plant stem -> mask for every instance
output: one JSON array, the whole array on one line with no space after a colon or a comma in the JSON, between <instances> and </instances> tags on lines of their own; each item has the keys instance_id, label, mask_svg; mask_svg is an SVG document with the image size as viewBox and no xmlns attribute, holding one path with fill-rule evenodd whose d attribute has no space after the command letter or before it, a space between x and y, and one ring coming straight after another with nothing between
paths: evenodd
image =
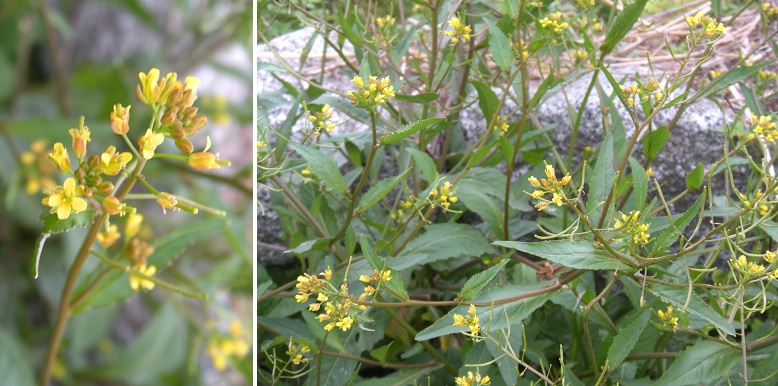
<instances>
[{"instance_id":1,"label":"plant stem","mask_svg":"<svg viewBox=\"0 0 778 386\"><path fill-rule=\"evenodd\" d=\"M60 305L46 358L45 365L42 376L42 384L45 386L50 384L53 366L62 338L64 334L64 330L73 310L70 300L74 288L80 272L89 254L98 233L108 214L103 211L92 224L84 240L68 273L65 284L61 293ZM135 167L129 179L116 196L120 201L127 195L137 179L146 163L146 160L141 158Z\"/></svg>"}]
</instances>

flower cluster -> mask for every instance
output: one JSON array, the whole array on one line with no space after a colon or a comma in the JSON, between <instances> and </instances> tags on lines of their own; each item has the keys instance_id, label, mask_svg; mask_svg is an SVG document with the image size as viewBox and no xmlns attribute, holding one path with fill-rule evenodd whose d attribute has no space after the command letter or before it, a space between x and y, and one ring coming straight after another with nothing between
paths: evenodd
<instances>
[{"instance_id":1,"label":"flower cluster","mask_svg":"<svg viewBox=\"0 0 778 386\"><path fill-rule=\"evenodd\" d=\"M621 220L616 219L614 225L616 231L623 232L629 235L628 242L635 244L639 244L643 245L647 244L649 240L649 236L648 231L651 224L640 223L639 219L640 213L639 211L631 211L629 215L621 214Z\"/></svg>"},{"instance_id":2,"label":"flower cluster","mask_svg":"<svg viewBox=\"0 0 778 386\"><path fill-rule=\"evenodd\" d=\"M317 275L312 275L306 274L298 276L297 281L297 286L299 293L294 297L299 302L303 302L308 300L310 296L315 295L317 303L313 303L309 305L309 310L315 312L320 311L323 305L323 312L316 318L323 323L327 323L324 327L325 331L330 331L336 327L340 328L343 332L352 327L357 311L365 310L366 306L358 304L355 296L348 294L348 287L345 282L340 285L340 288L336 288L329 282L332 278L332 271L329 267L321 274L325 280L320 279ZM367 290L361 294L358 301L364 301L368 295ZM331 302L330 297L338 299Z\"/></svg>"},{"instance_id":3,"label":"flower cluster","mask_svg":"<svg viewBox=\"0 0 778 386\"><path fill-rule=\"evenodd\" d=\"M288 346L286 353L289 357L291 361L294 365L306 364L311 360L306 354L310 353L310 349L307 346L295 344L291 338L290 338Z\"/></svg>"},{"instance_id":4,"label":"flower cluster","mask_svg":"<svg viewBox=\"0 0 778 386\"><path fill-rule=\"evenodd\" d=\"M668 306L666 311L658 310L657 313L659 317L661 323L663 327L671 328L675 332L677 329L678 321L678 317L673 315L673 306Z\"/></svg>"},{"instance_id":5,"label":"flower cluster","mask_svg":"<svg viewBox=\"0 0 778 386\"><path fill-rule=\"evenodd\" d=\"M473 336L478 337L481 329L479 325L480 319L477 315L477 311L475 306L471 304L469 307L468 314L466 315L454 314L453 317L454 321L453 325L455 326L468 328L468 333Z\"/></svg>"},{"instance_id":6,"label":"flower cluster","mask_svg":"<svg viewBox=\"0 0 778 386\"><path fill-rule=\"evenodd\" d=\"M233 320L230 325L228 330L228 334L215 334L210 337L206 348L206 352L211 358L215 369L221 371L225 369L229 357L242 358L249 352L249 345L243 328L241 324L238 320Z\"/></svg>"},{"instance_id":7,"label":"flower cluster","mask_svg":"<svg viewBox=\"0 0 778 386\"><path fill-rule=\"evenodd\" d=\"M406 210L410 209L413 205L413 199L411 198L407 198L400 203L400 208L397 209L397 210L390 213L390 217L394 220L398 220L400 218L404 217L406 213Z\"/></svg>"},{"instance_id":8,"label":"flower cluster","mask_svg":"<svg viewBox=\"0 0 778 386\"><path fill-rule=\"evenodd\" d=\"M751 115L751 121L754 125L752 130L753 134L763 139L764 141L771 142L778 140L778 132L776 123L772 121L772 116L761 116Z\"/></svg>"},{"instance_id":9,"label":"flower cluster","mask_svg":"<svg viewBox=\"0 0 778 386\"><path fill-rule=\"evenodd\" d=\"M333 116L333 111L329 104L325 104L322 108L320 112L316 112L313 114L309 115L309 120L313 123L314 127L315 136L319 135L322 129L326 130L327 132L331 132L335 126L333 123L326 122Z\"/></svg>"},{"instance_id":10,"label":"flower cluster","mask_svg":"<svg viewBox=\"0 0 778 386\"><path fill-rule=\"evenodd\" d=\"M757 90L764 90L775 85L778 80L778 73L774 71L769 71L759 70L756 76L756 80Z\"/></svg>"},{"instance_id":11,"label":"flower cluster","mask_svg":"<svg viewBox=\"0 0 778 386\"><path fill-rule=\"evenodd\" d=\"M375 268L371 275L372 276L362 275L359 277L359 281L366 284L364 292L369 296L373 295L377 292L377 288L379 288L381 283L391 280L391 271L387 269L380 271Z\"/></svg>"},{"instance_id":12,"label":"flower cluster","mask_svg":"<svg viewBox=\"0 0 778 386\"><path fill-rule=\"evenodd\" d=\"M395 96L390 79L386 77L379 81L377 77L373 76L369 77L366 84L364 79L359 76L355 76L351 81L358 87L357 91L349 91L348 94L351 99L351 103L361 108L369 109L373 109L379 105L384 104Z\"/></svg>"},{"instance_id":13,"label":"flower cluster","mask_svg":"<svg viewBox=\"0 0 778 386\"><path fill-rule=\"evenodd\" d=\"M700 26L700 33L709 38L720 36L725 33L725 28L722 23L718 23L716 19L705 15L700 11L693 17L686 17L685 20L690 30L693 32Z\"/></svg>"},{"instance_id":14,"label":"flower cluster","mask_svg":"<svg viewBox=\"0 0 778 386\"><path fill-rule=\"evenodd\" d=\"M771 206L763 202L755 206L756 201L759 201L764 195L761 189L758 189L754 194L754 202L748 199L746 195L741 193L739 196L745 208L752 209L758 211L760 216L765 216L771 210Z\"/></svg>"},{"instance_id":15,"label":"flower cluster","mask_svg":"<svg viewBox=\"0 0 778 386\"><path fill-rule=\"evenodd\" d=\"M507 122L508 116L499 116L494 123L493 128L493 130L497 132L501 136L506 134L510 126Z\"/></svg>"},{"instance_id":16,"label":"flower cluster","mask_svg":"<svg viewBox=\"0 0 778 386\"><path fill-rule=\"evenodd\" d=\"M643 90L639 88L636 83L632 83L629 87L621 86L621 91L624 96L626 100L627 104L632 105L640 101L640 96Z\"/></svg>"},{"instance_id":17,"label":"flower cluster","mask_svg":"<svg viewBox=\"0 0 778 386\"><path fill-rule=\"evenodd\" d=\"M729 264L732 269L742 274L746 277L750 277L757 276L765 272L765 267L759 264L749 261L746 256L741 255L737 258L733 258L729 260Z\"/></svg>"},{"instance_id":18,"label":"flower cluster","mask_svg":"<svg viewBox=\"0 0 778 386\"><path fill-rule=\"evenodd\" d=\"M544 28L553 30L554 33L558 34L569 27L568 23L562 20L562 12L551 12L548 16L544 18L539 20L540 25Z\"/></svg>"},{"instance_id":19,"label":"flower cluster","mask_svg":"<svg viewBox=\"0 0 778 386\"><path fill-rule=\"evenodd\" d=\"M452 189L454 185L447 181L440 187L440 192L438 189L434 188L430 191L429 196L429 201L431 206L440 205L444 210L448 210L451 203L456 203L459 199L455 196L456 192L456 189Z\"/></svg>"},{"instance_id":20,"label":"flower cluster","mask_svg":"<svg viewBox=\"0 0 778 386\"><path fill-rule=\"evenodd\" d=\"M576 6L581 9L587 9L593 6L594 6L595 1L593 0L576 0Z\"/></svg>"},{"instance_id":21,"label":"flower cluster","mask_svg":"<svg viewBox=\"0 0 778 386\"><path fill-rule=\"evenodd\" d=\"M471 27L462 23L458 17L454 17L449 20L448 23L451 28L453 28L453 31L444 31L443 34L451 37L451 43L455 45L459 42L460 39L467 41L471 38Z\"/></svg>"},{"instance_id":22,"label":"flower cluster","mask_svg":"<svg viewBox=\"0 0 778 386\"><path fill-rule=\"evenodd\" d=\"M567 174L560 180L557 179L554 167L552 165L546 164L545 169L545 174L547 178L539 180L533 176L527 178L532 186L538 189L531 193L527 193L534 199L538 199L542 200L534 207L538 210L541 211L547 208L549 203L553 203L558 206L562 206L566 197L563 188L568 185L571 180L571 175ZM547 200L543 197L550 193L552 196L551 200Z\"/></svg>"},{"instance_id":23,"label":"flower cluster","mask_svg":"<svg viewBox=\"0 0 778 386\"><path fill-rule=\"evenodd\" d=\"M655 103L658 103L665 96L659 84L655 79L651 79L642 86L646 92L646 98L653 98Z\"/></svg>"},{"instance_id":24,"label":"flower cluster","mask_svg":"<svg viewBox=\"0 0 778 386\"><path fill-rule=\"evenodd\" d=\"M583 62L588 56L589 55L586 50L576 49L575 49L571 51L571 55L573 59L575 64L578 64Z\"/></svg>"},{"instance_id":25,"label":"flower cluster","mask_svg":"<svg viewBox=\"0 0 778 386\"><path fill-rule=\"evenodd\" d=\"M772 4L768 2L764 2L761 6L761 10L764 12L765 16L769 19L778 19L778 6L772 5Z\"/></svg>"},{"instance_id":26,"label":"flower cluster","mask_svg":"<svg viewBox=\"0 0 778 386\"><path fill-rule=\"evenodd\" d=\"M490 385L490 379L489 375L481 377L480 373L473 374L472 372L468 372L467 374L460 377L456 377L455 382L456 386L486 386Z\"/></svg>"},{"instance_id":27,"label":"flower cluster","mask_svg":"<svg viewBox=\"0 0 778 386\"><path fill-rule=\"evenodd\" d=\"M523 39L519 39L518 42L510 41L509 46L514 58L520 58L521 60L525 60L529 57L529 53L528 46Z\"/></svg>"}]
</instances>

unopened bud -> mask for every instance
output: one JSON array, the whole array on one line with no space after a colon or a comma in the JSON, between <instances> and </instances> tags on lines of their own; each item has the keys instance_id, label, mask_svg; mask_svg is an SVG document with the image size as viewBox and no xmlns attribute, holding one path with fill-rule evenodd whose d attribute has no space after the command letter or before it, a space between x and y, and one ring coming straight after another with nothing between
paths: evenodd
<instances>
[{"instance_id":1,"label":"unopened bud","mask_svg":"<svg viewBox=\"0 0 778 386\"><path fill-rule=\"evenodd\" d=\"M90 169L96 169L99 164L99 162L100 160L98 155L93 155L88 158L87 164Z\"/></svg>"},{"instance_id":2,"label":"unopened bud","mask_svg":"<svg viewBox=\"0 0 778 386\"><path fill-rule=\"evenodd\" d=\"M184 154L188 154L192 153L193 149L193 145L192 144L189 140L182 138L175 140L175 144L180 151Z\"/></svg>"},{"instance_id":3,"label":"unopened bud","mask_svg":"<svg viewBox=\"0 0 778 386\"><path fill-rule=\"evenodd\" d=\"M181 139L185 137L187 133L186 132L183 128L179 126L171 130L171 138L177 139Z\"/></svg>"},{"instance_id":4,"label":"unopened bud","mask_svg":"<svg viewBox=\"0 0 778 386\"><path fill-rule=\"evenodd\" d=\"M162 125L167 126L171 126L176 120L176 115L174 111L168 111L162 116L161 121Z\"/></svg>"},{"instance_id":5,"label":"unopened bud","mask_svg":"<svg viewBox=\"0 0 778 386\"><path fill-rule=\"evenodd\" d=\"M204 116L196 116L192 121L191 125L193 129L195 132L205 127L207 123L207 118Z\"/></svg>"},{"instance_id":6,"label":"unopened bud","mask_svg":"<svg viewBox=\"0 0 778 386\"><path fill-rule=\"evenodd\" d=\"M98 189L99 193L103 195L107 195L114 191L115 186L109 181L103 181L98 187Z\"/></svg>"}]
</instances>

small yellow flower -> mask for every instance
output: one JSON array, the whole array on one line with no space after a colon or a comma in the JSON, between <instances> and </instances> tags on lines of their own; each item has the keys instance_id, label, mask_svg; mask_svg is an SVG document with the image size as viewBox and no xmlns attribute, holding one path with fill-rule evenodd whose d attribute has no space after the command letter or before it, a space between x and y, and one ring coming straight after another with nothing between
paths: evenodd
<instances>
[{"instance_id":1,"label":"small yellow flower","mask_svg":"<svg viewBox=\"0 0 778 386\"><path fill-rule=\"evenodd\" d=\"M480 319L477 315L477 311L475 306L471 304L468 311L468 315L462 316L464 315L454 314L454 326L463 327L467 327L468 331L471 335L478 336L480 329L479 323Z\"/></svg>"},{"instance_id":2,"label":"small yellow flower","mask_svg":"<svg viewBox=\"0 0 778 386\"><path fill-rule=\"evenodd\" d=\"M143 219L143 215L139 213L132 213L128 215L125 225L124 231L126 239L131 239L137 235L140 229Z\"/></svg>"},{"instance_id":3,"label":"small yellow flower","mask_svg":"<svg viewBox=\"0 0 778 386\"><path fill-rule=\"evenodd\" d=\"M118 174L132 159L132 154L128 152L117 153L115 146L108 146L100 156L98 167L98 170L105 174L113 176Z\"/></svg>"},{"instance_id":4,"label":"small yellow flower","mask_svg":"<svg viewBox=\"0 0 778 386\"><path fill-rule=\"evenodd\" d=\"M130 110L131 106L124 107L120 104L115 104L109 118L110 122L110 127L113 132L118 135L126 134L129 130L129 126Z\"/></svg>"},{"instance_id":5,"label":"small yellow flower","mask_svg":"<svg viewBox=\"0 0 778 386\"><path fill-rule=\"evenodd\" d=\"M488 376L481 377L480 373L473 374L472 372L468 372L468 374L460 377L456 377L455 382L456 386L486 386L490 385L490 377Z\"/></svg>"},{"instance_id":6,"label":"small yellow flower","mask_svg":"<svg viewBox=\"0 0 778 386\"><path fill-rule=\"evenodd\" d=\"M772 264L776 259L776 255L778 252L778 251L774 252L766 251L763 257L766 262L770 264Z\"/></svg>"},{"instance_id":7,"label":"small yellow flower","mask_svg":"<svg viewBox=\"0 0 778 386\"><path fill-rule=\"evenodd\" d=\"M189 165L194 168L200 170L208 170L217 169L223 166L230 166L231 163L229 161L223 160L218 159L218 153L214 154L209 152L197 152L199 153L194 153L189 156L188 161Z\"/></svg>"},{"instance_id":8,"label":"small yellow flower","mask_svg":"<svg viewBox=\"0 0 778 386\"><path fill-rule=\"evenodd\" d=\"M561 12L551 12L548 16L544 18L539 20L540 25L545 28L553 29L554 33L558 34L569 27L569 23L561 21L562 20L562 16Z\"/></svg>"},{"instance_id":9,"label":"small yellow flower","mask_svg":"<svg viewBox=\"0 0 778 386\"><path fill-rule=\"evenodd\" d=\"M81 159L85 157L87 151L86 147L87 143L91 141L89 128L85 126L81 126L77 129L71 128L69 132L72 138L72 147L74 155L79 159Z\"/></svg>"},{"instance_id":10,"label":"small yellow flower","mask_svg":"<svg viewBox=\"0 0 778 386\"><path fill-rule=\"evenodd\" d=\"M153 68L147 73L139 73L140 84L136 86L136 93L138 97L143 103L151 105L158 102L165 103L167 98L174 89L173 85L176 84L176 73L168 73L165 78L160 78L160 72L157 68Z\"/></svg>"},{"instance_id":11,"label":"small yellow flower","mask_svg":"<svg viewBox=\"0 0 778 386\"><path fill-rule=\"evenodd\" d=\"M115 196L111 196L105 198L102 203L104 210L110 215L117 215L124 216L127 212L128 208L129 209L133 210L125 204L120 202Z\"/></svg>"},{"instance_id":12,"label":"small yellow flower","mask_svg":"<svg viewBox=\"0 0 778 386\"><path fill-rule=\"evenodd\" d=\"M472 31L470 25L463 25L458 17L454 17L448 21L449 26L453 27L453 31L444 31L443 34L451 37L452 44L455 44L459 42L459 39L463 39L466 41L470 39Z\"/></svg>"},{"instance_id":13,"label":"small yellow flower","mask_svg":"<svg viewBox=\"0 0 778 386\"><path fill-rule=\"evenodd\" d=\"M157 147L162 144L165 138L163 134L159 133L154 133L151 129L147 129L146 134L139 138L138 142L142 156L147 160L152 158Z\"/></svg>"},{"instance_id":14,"label":"small yellow flower","mask_svg":"<svg viewBox=\"0 0 778 386\"><path fill-rule=\"evenodd\" d=\"M148 290L152 290L155 286L154 282L137 275L130 271L129 276L130 287L136 292L141 288ZM134 267L137 272L146 276L150 277L154 275L157 270L155 266L147 266L146 264L142 264Z\"/></svg>"},{"instance_id":15,"label":"small yellow flower","mask_svg":"<svg viewBox=\"0 0 778 386\"><path fill-rule=\"evenodd\" d=\"M335 326L340 327L342 331L346 331L351 327L353 323L353 319L350 317L346 317L341 320L335 323Z\"/></svg>"},{"instance_id":16,"label":"small yellow flower","mask_svg":"<svg viewBox=\"0 0 778 386\"><path fill-rule=\"evenodd\" d=\"M163 214L166 214L166 209L170 209L174 211L178 210L177 205L177 198L173 195L166 192L162 192L157 195L156 201L159 203L163 210Z\"/></svg>"},{"instance_id":17,"label":"small yellow flower","mask_svg":"<svg viewBox=\"0 0 778 386\"><path fill-rule=\"evenodd\" d=\"M96 237L97 242L105 249L106 249L113 245L122 235L118 232L118 226L111 224L108 229L103 232L98 233Z\"/></svg>"},{"instance_id":18,"label":"small yellow flower","mask_svg":"<svg viewBox=\"0 0 778 386\"><path fill-rule=\"evenodd\" d=\"M49 154L49 158L54 166L61 172L66 173L70 171L70 161L69 156L67 151L61 143L58 142L54 144L53 151Z\"/></svg>"},{"instance_id":19,"label":"small yellow flower","mask_svg":"<svg viewBox=\"0 0 778 386\"><path fill-rule=\"evenodd\" d=\"M58 219L62 220L67 219L70 215L71 211L75 213L79 213L87 209L87 202L83 198L79 197L83 192L83 187L79 185L77 186L74 178L67 178L62 186L57 186L49 197L44 199L44 204L51 207L50 213L57 213Z\"/></svg>"},{"instance_id":20,"label":"small yellow flower","mask_svg":"<svg viewBox=\"0 0 778 386\"><path fill-rule=\"evenodd\" d=\"M668 305L666 313L659 309L657 312L661 322L664 327L672 328L674 332L677 330L678 321L678 317L673 316L673 307Z\"/></svg>"}]
</instances>

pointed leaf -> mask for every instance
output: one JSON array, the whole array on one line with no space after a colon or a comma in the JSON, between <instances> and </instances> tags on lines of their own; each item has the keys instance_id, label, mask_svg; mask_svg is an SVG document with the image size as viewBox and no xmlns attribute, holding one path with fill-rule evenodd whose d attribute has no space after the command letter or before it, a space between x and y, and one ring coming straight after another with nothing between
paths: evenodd
<instances>
[{"instance_id":1,"label":"pointed leaf","mask_svg":"<svg viewBox=\"0 0 778 386\"><path fill-rule=\"evenodd\" d=\"M504 241L497 241L492 244L511 248L572 268L593 270L604 269L614 270L619 269L628 269L629 267L610 256L606 250L595 248L592 241L581 240L575 243L565 240L553 240L555 241L532 242Z\"/></svg>"},{"instance_id":2,"label":"pointed leaf","mask_svg":"<svg viewBox=\"0 0 778 386\"><path fill-rule=\"evenodd\" d=\"M512 66L512 52L510 46L510 40L492 20L484 19L485 22L489 31L489 44L493 59L499 68L505 72L509 72Z\"/></svg>"},{"instance_id":3,"label":"pointed leaf","mask_svg":"<svg viewBox=\"0 0 778 386\"><path fill-rule=\"evenodd\" d=\"M635 208L640 211L642 211L646 203L648 181L645 170L634 158L630 157L629 161L632 171L632 176L635 204Z\"/></svg>"},{"instance_id":4,"label":"pointed leaf","mask_svg":"<svg viewBox=\"0 0 778 386\"><path fill-rule=\"evenodd\" d=\"M417 103L426 104L438 99L439 94L432 92L422 93L414 95L396 93L394 98L400 101L404 101L413 103Z\"/></svg>"},{"instance_id":5,"label":"pointed leaf","mask_svg":"<svg viewBox=\"0 0 778 386\"><path fill-rule=\"evenodd\" d=\"M427 182L432 183L437 180L437 168L435 163L429 155L425 152L412 148L405 148L411 155L419 169L421 178Z\"/></svg>"},{"instance_id":6,"label":"pointed leaf","mask_svg":"<svg viewBox=\"0 0 778 386\"><path fill-rule=\"evenodd\" d=\"M699 211L705 198L705 192L704 190L692 206L680 217L676 219L674 223L667 227L654 242L654 246L651 255L652 258L664 253L667 247L676 241Z\"/></svg>"},{"instance_id":7,"label":"pointed leaf","mask_svg":"<svg viewBox=\"0 0 778 386\"><path fill-rule=\"evenodd\" d=\"M298 143L291 146L308 162L312 169L314 174L326 184L331 189L338 193L342 196L346 197L346 187L345 182L338 168L337 164L333 160L317 150L299 145Z\"/></svg>"},{"instance_id":8,"label":"pointed leaf","mask_svg":"<svg viewBox=\"0 0 778 386\"><path fill-rule=\"evenodd\" d=\"M695 385L721 379L734 366L739 362L741 355L739 350L717 342L702 340L680 353L676 359L661 378L654 384L658 386L672 386Z\"/></svg>"},{"instance_id":9,"label":"pointed leaf","mask_svg":"<svg viewBox=\"0 0 778 386\"><path fill-rule=\"evenodd\" d=\"M601 45L602 57L603 57L610 53L627 34L638 20L643 11L648 0L636 0L635 2L625 7L608 30L602 46Z\"/></svg>"},{"instance_id":10,"label":"pointed leaf","mask_svg":"<svg viewBox=\"0 0 778 386\"><path fill-rule=\"evenodd\" d=\"M360 200L359 207L358 207L360 211L364 211L378 202L401 182L406 179L411 170L410 168L401 174L401 175L385 179L380 181L371 187Z\"/></svg>"},{"instance_id":11,"label":"pointed leaf","mask_svg":"<svg viewBox=\"0 0 778 386\"><path fill-rule=\"evenodd\" d=\"M380 141L381 145L391 144L416 133L426 128L434 125L445 120L445 118L430 118L414 122L404 125L399 129L389 134L382 137Z\"/></svg>"},{"instance_id":12,"label":"pointed leaf","mask_svg":"<svg viewBox=\"0 0 778 386\"><path fill-rule=\"evenodd\" d=\"M87 209L79 213L71 213L68 219L60 220L56 213L52 214L48 213L43 214L40 219L44 224L41 234L37 239L35 245L35 254L34 263L32 270L33 277L37 279L38 275L38 270L43 247L47 238L53 234L65 232L76 227L84 228L92 224L96 211L90 204Z\"/></svg>"},{"instance_id":13,"label":"pointed leaf","mask_svg":"<svg viewBox=\"0 0 778 386\"><path fill-rule=\"evenodd\" d=\"M694 190L702 186L704 179L704 168L702 163L697 163L694 169L687 175L686 182L686 187L690 190Z\"/></svg>"},{"instance_id":14,"label":"pointed leaf","mask_svg":"<svg viewBox=\"0 0 778 386\"><path fill-rule=\"evenodd\" d=\"M489 125L497 109L499 102L495 93L488 84L475 81L472 83L477 92L479 101L479 106L486 121Z\"/></svg>"},{"instance_id":15,"label":"pointed leaf","mask_svg":"<svg viewBox=\"0 0 778 386\"><path fill-rule=\"evenodd\" d=\"M506 260L482 272L480 272L472 276L464 285L459 297L464 301L472 300L492 280L509 261Z\"/></svg>"},{"instance_id":16,"label":"pointed leaf","mask_svg":"<svg viewBox=\"0 0 778 386\"><path fill-rule=\"evenodd\" d=\"M643 143L644 155L648 162L652 162L664 146L669 138L669 129L665 126L661 126L653 131L648 131L642 139Z\"/></svg>"},{"instance_id":17,"label":"pointed leaf","mask_svg":"<svg viewBox=\"0 0 778 386\"><path fill-rule=\"evenodd\" d=\"M608 359L610 368L616 368L627 356L635 346L639 339L643 330L648 323L651 313L649 309L644 309L637 318L636 318L628 325L619 331L618 335L614 339L608 352Z\"/></svg>"},{"instance_id":18,"label":"pointed leaf","mask_svg":"<svg viewBox=\"0 0 778 386\"><path fill-rule=\"evenodd\" d=\"M601 144L598 158L594 170L593 176L589 179L590 199L587 203L587 208L590 212L599 204L606 201L615 181L616 173L614 166L613 149L613 140L612 135L608 135ZM595 215L592 217L596 218L599 216Z\"/></svg>"}]
</instances>

